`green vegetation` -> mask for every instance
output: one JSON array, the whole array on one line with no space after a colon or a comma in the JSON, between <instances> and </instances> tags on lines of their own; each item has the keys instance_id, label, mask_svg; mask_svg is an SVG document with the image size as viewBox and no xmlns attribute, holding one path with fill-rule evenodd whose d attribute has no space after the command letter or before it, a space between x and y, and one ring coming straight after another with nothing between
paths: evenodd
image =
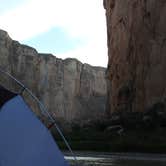
<instances>
[{"instance_id":1,"label":"green vegetation","mask_svg":"<svg viewBox=\"0 0 166 166\"><path fill-rule=\"evenodd\" d=\"M108 131L103 128L104 124L102 126L99 122L98 124L92 125L88 127L73 126L71 131L70 132L66 132L65 135L71 146L73 150L99 151L116 152L140 152L161 153L166 153L166 138L165 127L154 127L150 128L150 127L146 128L124 129L124 131L122 134L118 134L118 132L114 131ZM66 147L63 142L62 140L55 131L52 131L54 136L55 137L58 144L62 149L66 149Z\"/></svg>"},{"instance_id":2,"label":"green vegetation","mask_svg":"<svg viewBox=\"0 0 166 166\"><path fill-rule=\"evenodd\" d=\"M127 111L116 112L110 116L108 120L103 118L89 121L81 122L77 121L72 124L63 126L64 129L71 125L70 130L65 131L65 136L74 150L98 151L117 152L137 152L160 153L166 153L166 107L162 102L158 102L150 108L144 112L130 112L132 111L126 112ZM53 135L56 140L61 148L64 149L66 148L61 139L55 130L52 130Z\"/></svg>"}]
</instances>

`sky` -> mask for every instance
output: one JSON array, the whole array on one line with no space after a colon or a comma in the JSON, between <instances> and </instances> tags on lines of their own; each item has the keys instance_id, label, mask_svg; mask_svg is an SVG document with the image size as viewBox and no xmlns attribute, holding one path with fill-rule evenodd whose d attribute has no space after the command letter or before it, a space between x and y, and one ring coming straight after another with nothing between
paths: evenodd
<instances>
[{"instance_id":1,"label":"sky","mask_svg":"<svg viewBox=\"0 0 166 166\"><path fill-rule=\"evenodd\" d=\"M103 7L103 0L9 0L0 0L1 3L0 8L0 28L8 32L12 39L17 40L22 44L26 44L35 48L38 52L43 53L50 53L55 55L56 57L64 59L67 58L75 58L83 63L87 63L96 66L100 66L107 67L107 43L106 28L105 11Z\"/></svg>"}]
</instances>

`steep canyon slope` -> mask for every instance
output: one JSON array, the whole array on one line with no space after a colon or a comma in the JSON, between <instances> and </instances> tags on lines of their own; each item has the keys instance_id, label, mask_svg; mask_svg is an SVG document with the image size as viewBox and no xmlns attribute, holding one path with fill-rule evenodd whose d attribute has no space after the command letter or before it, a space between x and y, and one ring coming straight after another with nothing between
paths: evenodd
<instances>
[{"instance_id":1,"label":"steep canyon slope","mask_svg":"<svg viewBox=\"0 0 166 166\"><path fill-rule=\"evenodd\" d=\"M66 120L70 122L74 119L82 120L86 119L92 119L104 114L105 108L106 94L106 90L105 69L101 67L93 67L87 64L83 64L75 59L64 59L66 60L59 59L54 56L50 54L39 54L35 49L25 45L23 45L18 42L11 39L7 33L7 32L0 30L0 67L9 72L19 80L35 94L46 106L52 115L57 118ZM6 81L4 85L9 85L13 86L10 81Z\"/></svg>"},{"instance_id":2,"label":"steep canyon slope","mask_svg":"<svg viewBox=\"0 0 166 166\"><path fill-rule=\"evenodd\" d=\"M143 112L154 107L158 105L163 108L165 108L166 98L166 20L165 22L166 14L166 0L104 0L104 6L106 10L107 23L108 45L108 51L109 59L107 75L110 81L109 86L109 90L108 109L109 113L118 112Z\"/></svg>"}]
</instances>

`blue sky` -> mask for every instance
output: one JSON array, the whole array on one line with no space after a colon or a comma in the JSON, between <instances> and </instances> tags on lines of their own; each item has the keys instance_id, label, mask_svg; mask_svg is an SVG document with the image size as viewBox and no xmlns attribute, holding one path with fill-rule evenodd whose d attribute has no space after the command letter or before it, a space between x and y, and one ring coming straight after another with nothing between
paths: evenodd
<instances>
[{"instance_id":1,"label":"blue sky","mask_svg":"<svg viewBox=\"0 0 166 166\"><path fill-rule=\"evenodd\" d=\"M105 12L103 8L102 0L13 0L9 2L9 0L1 0L0 11L0 29L6 30L12 38L12 39L20 41L21 43L29 45L37 49L38 52L47 53L53 53L56 57L64 59L69 57L76 58L84 63L88 63L95 66L107 66L107 46L106 27Z\"/></svg>"},{"instance_id":2,"label":"blue sky","mask_svg":"<svg viewBox=\"0 0 166 166\"><path fill-rule=\"evenodd\" d=\"M38 49L39 52L52 52L56 54L62 54L74 49L81 45L87 44L86 43L86 41L82 41L84 40L77 37L75 37L71 38L66 31L59 27L54 27L56 28L53 28L44 33L42 33L27 40L22 41L26 44L33 46Z\"/></svg>"},{"instance_id":3,"label":"blue sky","mask_svg":"<svg viewBox=\"0 0 166 166\"><path fill-rule=\"evenodd\" d=\"M1 1L0 10L0 14L4 13L4 12L17 7L17 6L22 4L26 1L24 0L9 0L11 1L7 0L1 0L0 3Z\"/></svg>"}]
</instances>

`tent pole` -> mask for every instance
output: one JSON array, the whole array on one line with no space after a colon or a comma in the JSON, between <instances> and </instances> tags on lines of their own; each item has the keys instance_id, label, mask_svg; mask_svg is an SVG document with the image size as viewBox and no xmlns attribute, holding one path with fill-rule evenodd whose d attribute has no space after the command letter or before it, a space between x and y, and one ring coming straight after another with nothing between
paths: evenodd
<instances>
[{"instance_id":1,"label":"tent pole","mask_svg":"<svg viewBox=\"0 0 166 166\"><path fill-rule=\"evenodd\" d=\"M49 118L56 128L58 132L62 138L65 143L67 147L71 153L75 161L77 161L76 157L71 148L69 144L64 135L56 123L55 120L50 114L47 110L43 103L27 88L25 88L25 92L26 91L32 96L34 100L36 100L40 107L41 110L42 108L42 111L46 113Z\"/></svg>"},{"instance_id":2,"label":"tent pole","mask_svg":"<svg viewBox=\"0 0 166 166\"><path fill-rule=\"evenodd\" d=\"M73 157L76 163L77 163L76 155L75 155L68 142L64 135L56 123L55 120L50 114L47 110L43 103L26 87L25 87L23 83L22 83L9 73L5 71L0 68L0 72L7 75L8 76L12 79L19 85L25 90L23 91L27 91L35 101L39 104L41 111L45 112L51 121L53 124L54 122L54 125L58 132L62 138L66 145Z\"/></svg>"}]
</instances>

